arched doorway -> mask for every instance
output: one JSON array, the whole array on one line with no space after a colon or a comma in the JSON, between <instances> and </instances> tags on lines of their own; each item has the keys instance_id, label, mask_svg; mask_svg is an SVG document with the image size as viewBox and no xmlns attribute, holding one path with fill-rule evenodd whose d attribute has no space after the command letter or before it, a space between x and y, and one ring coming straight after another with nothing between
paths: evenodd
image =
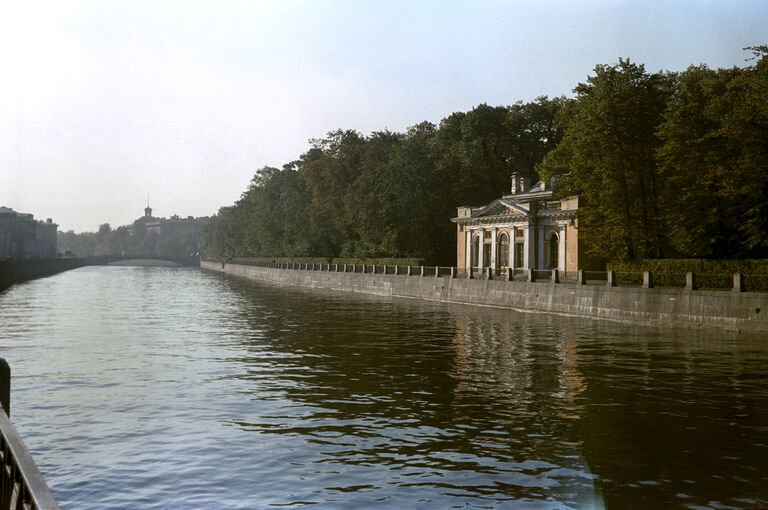
<instances>
[{"instance_id":1,"label":"arched doorway","mask_svg":"<svg viewBox=\"0 0 768 510\"><path fill-rule=\"evenodd\" d=\"M470 258L471 256L470 265L471 268L475 268L479 265L479 260L480 240L479 235L475 234L472 238L471 249Z\"/></svg>"},{"instance_id":2,"label":"arched doorway","mask_svg":"<svg viewBox=\"0 0 768 510\"><path fill-rule=\"evenodd\" d=\"M558 268L559 260L559 238L558 233L552 232L549 237L547 244L547 269L554 269Z\"/></svg>"},{"instance_id":3,"label":"arched doorway","mask_svg":"<svg viewBox=\"0 0 768 510\"><path fill-rule=\"evenodd\" d=\"M496 269L500 269L508 265L509 257L509 243L510 245L509 237L506 233L502 232L498 237L497 244L496 265Z\"/></svg>"}]
</instances>

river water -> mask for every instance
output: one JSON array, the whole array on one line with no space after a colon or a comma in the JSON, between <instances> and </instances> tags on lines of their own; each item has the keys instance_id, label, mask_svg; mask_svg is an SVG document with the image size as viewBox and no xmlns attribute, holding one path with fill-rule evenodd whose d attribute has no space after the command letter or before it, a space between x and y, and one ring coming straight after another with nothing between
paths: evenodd
<instances>
[{"instance_id":1,"label":"river water","mask_svg":"<svg viewBox=\"0 0 768 510\"><path fill-rule=\"evenodd\" d=\"M665 329L475 307L317 291L253 283L195 269L147 267L87 267L12 287L0 296L0 351L13 367L12 418L63 508L81 509L378 508L409 509L488 508L768 508L768 339L733 334Z\"/></svg>"}]
</instances>

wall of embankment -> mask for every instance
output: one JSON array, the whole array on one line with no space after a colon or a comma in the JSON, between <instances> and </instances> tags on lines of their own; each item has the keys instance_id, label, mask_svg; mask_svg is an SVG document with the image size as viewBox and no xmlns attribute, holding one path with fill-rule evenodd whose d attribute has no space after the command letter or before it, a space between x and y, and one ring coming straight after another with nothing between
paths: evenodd
<instances>
[{"instance_id":1,"label":"wall of embankment","mask_svg":"<svg viewBox=\"0 0 768 510\"><path fill-rule=\"evenodd\" d=\"M708 328L768 334L768 293L695 290L656 288L614 287L591 285L554 284L547 282L534 283L427 276L416 276L281 269L201 260L201 268L260 281L375 295L415 298L457 303L500 307L521 310L546 312L566 315L692 328Z\"/></svg>"},{"instance_id":2,"label":"wall of embankment","mask_svg":"<svg viewBox=\"0 0 768 510\"><path fill-rule=\"evenodd\" d=\"M34 279L48 276L87 265L90 263L87 259L53 259L49 260L14 260L0 261L0 292L15 284Z\"/></svg>"}]
</instances>

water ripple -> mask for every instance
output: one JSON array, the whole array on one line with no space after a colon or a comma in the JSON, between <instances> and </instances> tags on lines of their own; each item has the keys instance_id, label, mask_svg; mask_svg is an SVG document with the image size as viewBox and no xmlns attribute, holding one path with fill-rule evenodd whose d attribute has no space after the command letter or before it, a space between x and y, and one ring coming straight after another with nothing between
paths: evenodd
<instances>
[{"instance_id":1,"label":"water ripple","mask_svg":"<svg viewBox=\"0 0 768 510\"><path fill-rule=\"evenodd\" d=\"M0 348L14 370L13 418L63 508L103 509L318 508L649 508L654 507L725 508L768 506L768 348L763 338L667 330L468 307L258 285L186 268L88 267L17 286L0 295Z\"/></svg>"}]
</instances>

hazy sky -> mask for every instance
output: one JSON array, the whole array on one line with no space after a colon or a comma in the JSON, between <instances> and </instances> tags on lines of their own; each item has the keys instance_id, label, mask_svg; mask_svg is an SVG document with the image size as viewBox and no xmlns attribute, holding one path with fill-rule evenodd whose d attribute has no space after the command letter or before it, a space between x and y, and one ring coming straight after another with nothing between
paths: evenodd
<instances>
[{"instance_id":1,"label":"hazy sky","mask_svg":"<svg viewBox=\"0 0 768 510\"><path fill-rule=\"evenodd\" d=\"M690 63L720 66L746 65L743 47L768 43L768 1L559 1L303 1L54 1L0 1L0 204L58 222L62 230L95 230L100 223L127 224L142 214L148 194L156 216L209 215L238 198L259 166L288 163L308 148L308 141L338 127L367 133L380 129L402 130L425 119L436 123L454 111L467 110L480 103L505 105L543 95L566 95L600 63L615 63L620 56L645 64L649 71L685 69Z\"/></svg>"}]
</instances>

